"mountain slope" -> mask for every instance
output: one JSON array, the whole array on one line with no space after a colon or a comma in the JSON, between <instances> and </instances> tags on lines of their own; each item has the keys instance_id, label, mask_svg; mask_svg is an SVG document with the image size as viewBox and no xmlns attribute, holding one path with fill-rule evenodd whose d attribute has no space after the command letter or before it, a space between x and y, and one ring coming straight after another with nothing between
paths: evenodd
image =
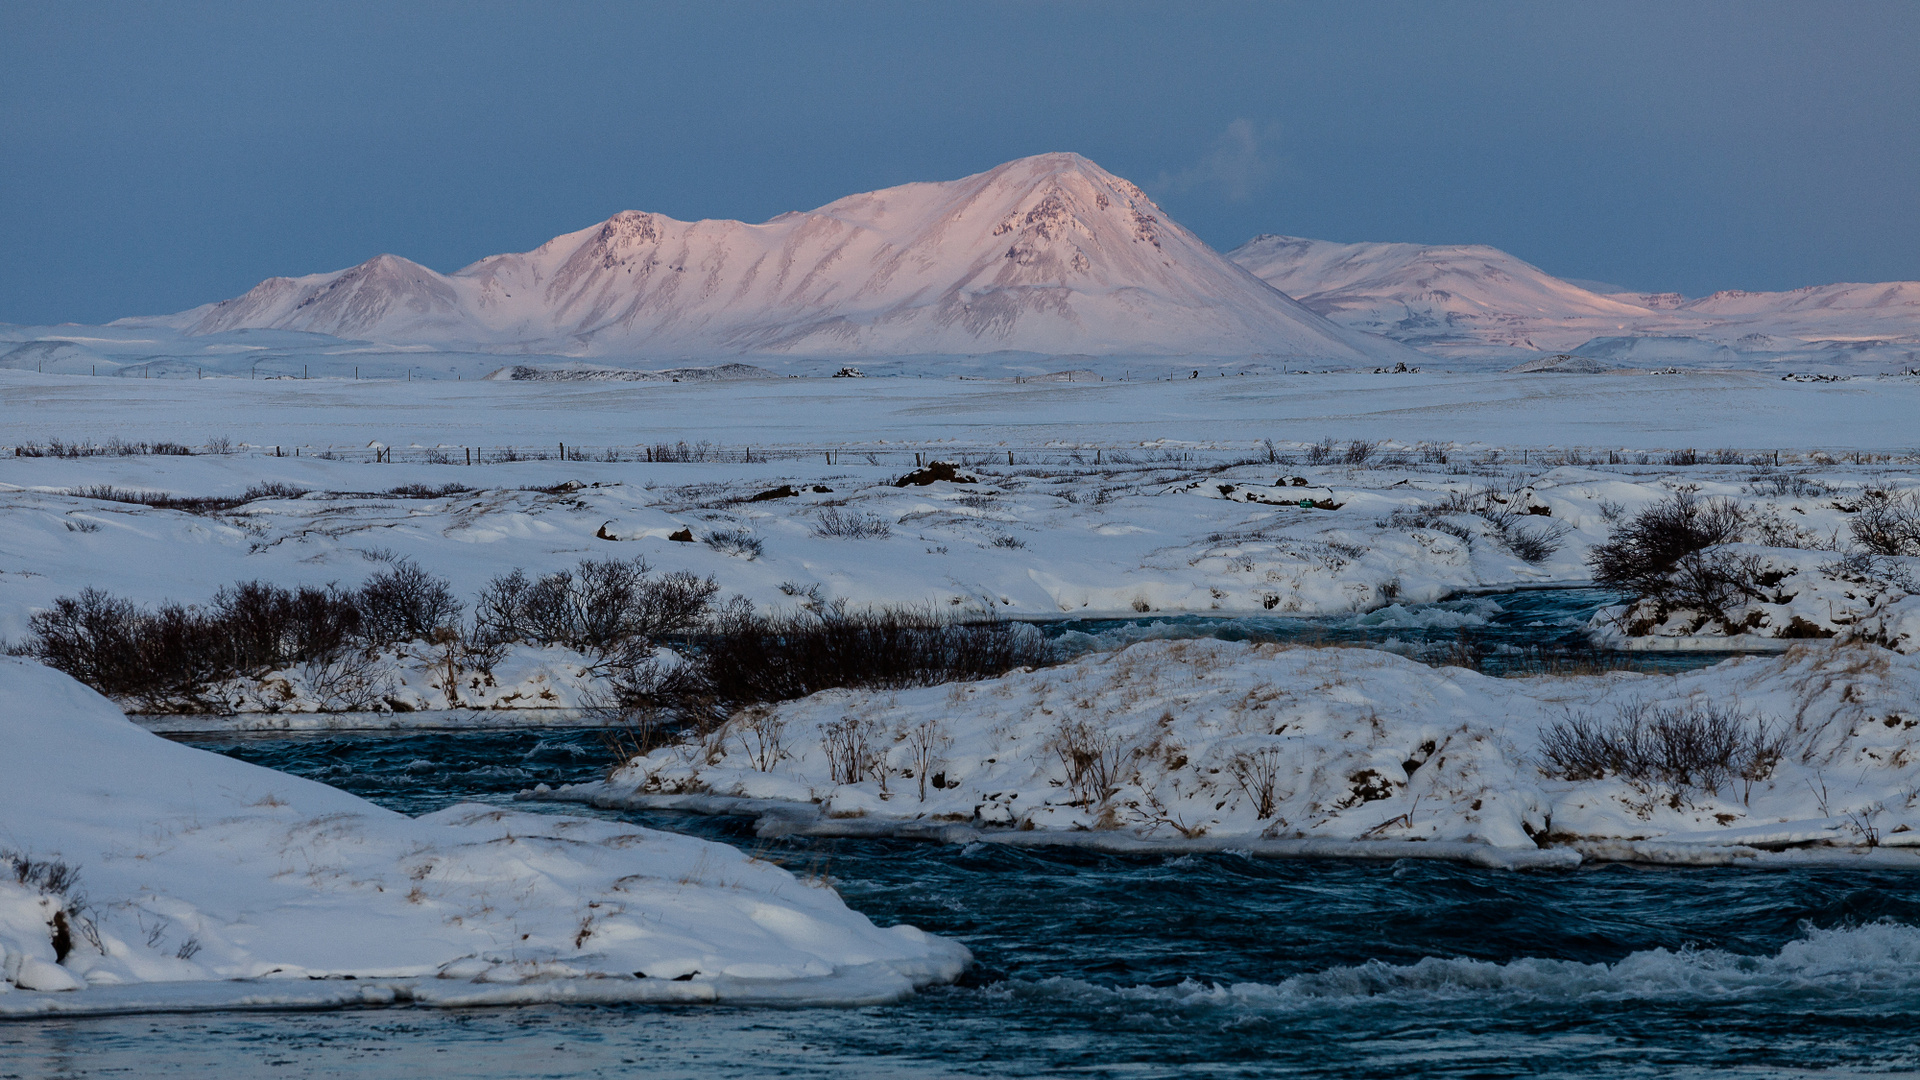
<instances>
[{"instance_id":1,"label":"mountain slope","mask_svg":"<svg viewBox=\"0 0 1920 1080\"><path fill-rule=\"evenodd\" d=\"M1447 358L1516 360L1531 352L1572 352L1621 364L1712 366L1779 365L1883 369L1912 363L1920 346L1920 283L1839 284L1768 293L1728 291L1692 300L1677 294L1599 294L1553 276L1499 249L1476 245L1348 244L1267 235L1234 249L1228 257L1336 323L1387 336Z\"/></svg>"},{"instance_id":2,"label":"mountain slope","mask_svg":"<svg viewBox=\"0 0 1920 1080\"><path fill-rule=\"evenodd\" d=\"M1229 252L1228 257L1313 310L1343 325L1393 337L1416 346L1491 345L1538 349L1566 349L1604 329L1617 331L1650 313L1644 306L1589 291L1557 278L1505 252L1482 245L1433 246L1401 243L1340 243L1264 234Z\"/></svg>"},{"instance_id":3,"label":"mountain slope","mask_svg":"<svg viewBox=\"0 0 1920 1080\"><path fill-rule=\"evenodd\" d=\"M525 253L491 256L448 276L390 255L332 274L269 279L242 296L174 318L191 335L247 328L290 329L383 340L599 355L847 354L976 354L1001 350L1087 354L1260 355L1354 363L1422 360L1405 346L1328 322L1216 252L1167 217L1140 189L1076 154L1027 157L954 182L910 184L842 199L810 212L784 214L758 225L726 220L687 222L631 210Z\"/></svg>"}]
</instances>

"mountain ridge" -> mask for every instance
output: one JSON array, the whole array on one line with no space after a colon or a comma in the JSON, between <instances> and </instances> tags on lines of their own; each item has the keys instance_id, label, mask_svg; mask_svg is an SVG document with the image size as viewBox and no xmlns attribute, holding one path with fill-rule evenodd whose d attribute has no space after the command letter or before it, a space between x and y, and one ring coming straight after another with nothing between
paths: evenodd
<instances>
[{"instance_id":1,"label":"mountain ridge","mask_svg":"<svg viewBox=\"0 0 1920 1080\"><path fill-rule=\"evenodd\" d=\"M241 296L153 321L195 336L241 329L295 330L398 343L448 343L499 351L527 350L579 355L949 355L1009 351L1100 354L1255 355L1365 363L1424 359L1403 345L1329 322L1211 248L1166 215L1140 188L1074 153L1027 157L954 181L921 182L847 196L814 210L787 212L756 225L718 218L687 222L644 211L624 211L526 252L491 255L447 275L390 254L330 274L269 278Z\"/></svg>"}]
</instances>

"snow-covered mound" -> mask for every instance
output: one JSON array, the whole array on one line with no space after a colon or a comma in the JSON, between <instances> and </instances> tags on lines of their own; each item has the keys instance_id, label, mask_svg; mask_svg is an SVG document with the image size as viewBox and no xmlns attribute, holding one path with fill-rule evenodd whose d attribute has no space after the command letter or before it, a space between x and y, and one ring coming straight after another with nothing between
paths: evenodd
<instances>
[{"instance_id":1,"label":"snow-covered mound","mask_svg":"<svg viewBox=\"0 0 1920 1080\"><path fill-rule=\"evenodd\" d=\"M388 254L336 273L269 279L239 297L156 322L200 335L253 327L308 331L341 337L597 355L854 354L975 354L1000 350L1085 354L1266 355L1356 363L1420 361L1408 348L1327 322L1226 259L1174 222L1136 186L1074 153L1055 153L1020 159L959 181L918 183L847 197L813 211L783 214L759 225L727 220L688 222L631 210L523 253L491 256L448 276Z\"/></svg>"},{"instance_id":2,"label":"snow-covered mound","mask_svg":"<svg viewBox=\"0 0 1920 1080\"><path fill-rule=\"evenodd\" d=\"M1632 366L1745 367L1805 366L1894 371L1920 360L1920 282L1824 285L1783 292L1724 291L1692 300L1678 294L1598 293L1559 279L1503 251L1482 245L1424 245L1401 243L1340 243L1264 234L1229 252L1228 257L1336 323L1386 336L1447 357L1499 359L1523 364L1514 370L1567 370L1526 366L1524 352L1571 353L1607 362L1604 369Z\"/></svg>"},{"instance_id":3,"label":"snow-covered mound","mask_svg":"<svg viewBox=\"0 0 1920 1080\"><path fill-rule=\"evenodd\" d=\"M831 889L719 844L606 821L523 813L469 803L413 820L332 788L163 740L130 724L110 702L60 674L17 659L0 657L0 850L12 872L0 889L0 1015L72 1011L405 1001L447 1005L562 1000L871 1002L896 998L919 984L956 977L968 958L963 947L904 926L882 929L846 907ZM22 861L77 870L77 883L20 868Z\"/></svg>"},{"instance_id":4,"label":"snow-covered mound","mask_svg":"<svg viewBox=\"0 0 1920 1080\"><path fill-rule=\"evenodd\" d=\"M740 712L722 732L638 757L605 782L542 794L615 805L682 793L818 803L829 816L1038 830L1109 830L1143 837L1476 842L1502 847L1654 841L1707 846L1920 842L1911 731L1920 726L1920 659L1867 645L1805 647L1782 657L1737 660L1675 676L1634 674L1506 679L1425 665L1378 651L1185 641L1148 642L990 681L897 691L826 692L778 707ZM1738 713L1742 736L1773 741L1717 776L1701 766L1690 778L1615 774L1568 777L1543 750L1546 735L1558 723L1633 717L1635 707Z\"/></svg>"}]
</instances>

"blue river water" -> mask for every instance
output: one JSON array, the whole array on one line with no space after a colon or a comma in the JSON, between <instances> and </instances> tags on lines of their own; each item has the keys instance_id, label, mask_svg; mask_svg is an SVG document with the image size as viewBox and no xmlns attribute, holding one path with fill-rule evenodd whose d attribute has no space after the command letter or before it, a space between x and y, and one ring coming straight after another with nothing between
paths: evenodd
<instances>
[{"instance_id":1,"label":"blue river water","mask_svg":"<svg viewBox=\"0 0 1920 1080\"><path fill-rule=\"evenodd\" d=\"M967 979L893 1006L856 1009L546 1007L443 1012L420 1009L77 1019L0 1025L0 1076L388 1077L1074 1076L1159 1077L1845 1076L1920 1072L1920 874L1599 866L1568 873L1504 873L1438 863L1269 862L1230 855L1126 859L1072 851L849 840L757 841L741 821L655 813L623 815L643 823L735 843L832 878L849 903L884 924L902 920L965 941L979 960ZM583 780L605 767L596 731L195 737L194 744L334 784L414 814L467 798L500 803L529 783Z\"/></svg>"}]
</instances>

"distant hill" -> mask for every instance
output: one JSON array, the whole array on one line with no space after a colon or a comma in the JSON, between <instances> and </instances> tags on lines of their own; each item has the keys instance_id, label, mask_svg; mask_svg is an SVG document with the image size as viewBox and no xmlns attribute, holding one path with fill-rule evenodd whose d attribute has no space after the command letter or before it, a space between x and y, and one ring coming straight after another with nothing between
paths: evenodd
<instances>
[{"instance_id":1,"label":"distant hill","mask_svg":"<svg viewBox=\"0 0 1920 1080\"><path fill-rule=\"evenodd\" d=\"M1332 242L1264 234L1229 252L1227 256L1319 314L1348 327L1387 336L1442 357L1504 360L1530 365L1542 354L1572 353L1640 364L1695 366L1783 366L1898 367L1920 361L1920 283L1837 284L1780 292L1720 292L1694 300L1677 294L1598 293L1546 273L1506 252L1486 246Z\"/></svg>"}]
</instances>

